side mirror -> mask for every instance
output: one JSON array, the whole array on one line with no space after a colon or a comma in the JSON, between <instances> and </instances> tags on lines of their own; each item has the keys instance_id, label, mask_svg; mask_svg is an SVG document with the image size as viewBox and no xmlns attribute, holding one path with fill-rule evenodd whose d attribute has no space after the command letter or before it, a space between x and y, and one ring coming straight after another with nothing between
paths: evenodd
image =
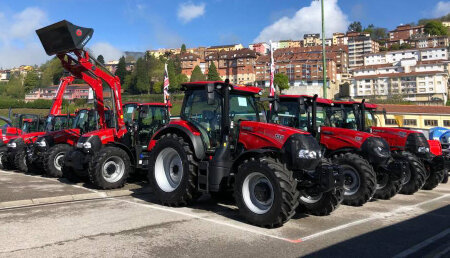
<instances>
[{"instance_id":1,"label":"side mirror","mask_svg":"<svg viewBox=\"0 0 450 258\"><path fill-rule=\"evenodd\" d=\"M306 114L306 110L304 97L300 97L298 100L299 108L299 113L302 114Z\"/></svg>"},{"instance_id":2,"label":"side mirror","mask_svg":"<svg viewBox=\"0 0 450 258\"><path fill-rule=\"evenodd\" d=\"M383 108L383 112L382 110L383 113L384 119L386 122L387 118L387 113L385 108Z\"/></svg>"},{"instance_id":3,"label":"side mirror","mask_svg":"<svg viewBox=\"0 0 450 258\"><path fill-rule=\"evenodd\" d=\"M207 104L209 105L213 105L215 103L214 92L214 84L207 84Z\"/></svg>"}]
</instances>

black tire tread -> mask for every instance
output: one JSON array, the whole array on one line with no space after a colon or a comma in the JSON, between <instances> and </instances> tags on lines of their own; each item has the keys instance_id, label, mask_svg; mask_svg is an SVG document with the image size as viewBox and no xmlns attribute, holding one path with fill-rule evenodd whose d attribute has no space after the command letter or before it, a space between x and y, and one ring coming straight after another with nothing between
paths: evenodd
<instances>
[{"instance_id":1,"label":"black tire tread","mask_svg":"<svg viewBox=\"0 0 450 258\"><path fill-rule=\"evenodd\" d=\"M424 190L431 190L435 188L439 185L439 183L443 181L445 174L444 176L444 172L447 173L445 170L440 170L438 171L431 171L430 176L426 179L425 183L422 188Z\"/></svg>"},{"instance_id":2,"label":"black tire tread","mask_svg":"<svg viewBox=\"0 0 450 258\"><path fill-rule=\"evenodd\" d=\"M43 167L46 175L52 177L58 177L58 178L63 176L62 167L60 172L56 168L54 168L53 163L54 156L58 153L62 151L65 151L65 153L70 150L71 146L64 144L57 144L59 145L52 146L43 156Z\"/></svg>"},{"instance_id":3,"label":"black tire tread","mask_svg":"<svg viewBox=\"0 0 450 258\"><path fill-rule=\"evenodd\" d=\"M24 150L19 150L14 157L14 164L15 168L20 171L26 173L28 172L28 167L26 163L26 154L25 150L23 149ZM24 161L25 159L25 162L22 161Z\"/></svg>"},{"instance_id":4,"label":"black tire tread","mask_svg":"<svg viewBox=\"0 0 450 258\"><path fill-rule=\"evenodd\" d=\"M403 185L399 193L409 195L413 194L421 189L425 183L427 176L427 172L425 167L418 157L411 153L406 151L396 151L392 154L394 158L404 159L404 160L408 161L411 173L411 179L413 181Z\"/></svg>"},{"instance_id":5,"label":"black tire tread","mask_svg":"<svg viewBox=\"0 0 450 258\"><path fill-rule=\"evenodd\" d=\"M99 188L105 190L119 188L123 187L125 184L129 175L130 165L130 159L127 153L121 149L117 147L105 147L97 153L93 157L89 164L88 173L90 182ZM114 152L118 152L114 155L119 156L124 160L125 166L125 171L122 179L114 183L109 183L102 180L101 171L103 163L104 160Z\"/></svg>"}]
</instances>

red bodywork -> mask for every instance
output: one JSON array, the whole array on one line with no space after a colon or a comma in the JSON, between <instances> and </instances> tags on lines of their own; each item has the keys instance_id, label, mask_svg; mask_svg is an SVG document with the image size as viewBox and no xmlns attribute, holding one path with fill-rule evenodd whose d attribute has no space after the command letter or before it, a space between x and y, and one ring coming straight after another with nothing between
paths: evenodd
<instances>
[{"instance_id":1,"label":"red bodywork","mask_svg":"<svg viewBox=\"0 0 450 258\"><path fill-rule=\"evenodd\" d=\"M22 130L18 128L14 127L6 127L5 129L1 129L0 132L0 136L3 142L3 144L7 144L10 140L17 138L21 133L22 135Z\"/></svg>"},{"instance_id":2,"label":"red bodywork","mask_svg":"<svg viewBox=\"0 0 450 258\"><path fill-rule=\"evenodd\" d=\"M428 140L428 141L430 148L430 152L435 155L438 156L443 155L442 146L439 140Z\"/></svg>"},{"instance_id":3,"label":"red bodywork","mask_svg":"<svg viewBox=\"0 0 450 258\"><path fill-rule=\"evenodd\" d=\"M405 129L400 128L380 127L371 127L372 129L372 133L381 137L387 141L390 146L391 150L395 151L396 150L403 150L406 144L407 136L412 133L420 133L422 132Z\"/></svg>"},{"instance_id":4,"label":"red bodywork","mask_svg":"<svg viewBox=\"0 0 450 258\"><path fill-rule=\"evenodd\" d=\"M375 137L372 134L348 129L332 127L321 127L320 139L320 143L324 146L329 150L333 151L346 148L359 149L366 139L370 137Z\"/></svg>"}]
</instances>

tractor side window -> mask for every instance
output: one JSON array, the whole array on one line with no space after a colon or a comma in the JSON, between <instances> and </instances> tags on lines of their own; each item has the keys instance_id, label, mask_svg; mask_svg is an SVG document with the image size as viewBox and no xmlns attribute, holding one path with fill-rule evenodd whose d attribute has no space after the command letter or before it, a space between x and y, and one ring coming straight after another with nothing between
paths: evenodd
<instances>
[{"instance_id":1,"label":"tractor side window","mask_svg":"<svg viewBox=\"0 0 450 258\"><path fill-rule=\"evenodd\" d=\"M330 124L332 127L336 127L341 128L343 127L343 119L344 121L343 114L341 108L332 108L331 113L329 118L330 120Z\"/></svg>"},{"instance_id":2,"label":"tractor side window","mask_svg":"<svg viewBox=\"0 0 450 258\"><path fill-rule=\"evenodd\" d=\"M327 120L326 108L319 106L318 105L317 110L316 123L317 127L324 126L328 125Z\"/></svg>"},{"instance_id":3,"label":"tractor side window","mask_svg":"<svg viewBox=\"0 0 450 258\"><path fill-rule=\"evenodd\" d=\"M220 138L221 126L222 102L220 97L215 92L215 101L213 105L208 105L207 100L207 94L205 90L191 90L186 97L185 107L181 115L188 121L195 125L202 134L203 137L209 147L216 147L219 142Z\"/></svg>"},{"instance_id":4,"label":"tractor side window","mask_svg":"<svg viewBox=\"0 0 450 258\"><path fill-rule=\"evenodd\" d=\"M235 124L241 120L246 121L258 121L258 113L255 101L253 97L251 96L240 95L234 94L230 94L230 117Z\"/></svg>"},{"instance_id":5,"label":"tractor side window","mask_svg":"<svg viewBox=\"0 0 450 258\"><path fill-rule=\"evenodd\" d=\"M345 107L346 118L342 126L343 128L357 130L357 122L355 114L352 107Z\"/></svg>"},{"instance_id":6,"label":"tractor side window","mask_svg":"<svg viewBox=\"0 0 450 258\"><path fill-rule=\"evenodd\" d=\"M166 123L166 115L165 108L161 107L153 107L145 106L140 109L139 118L139 142L146 144L150 139L152 135Z\"/></svg>"},{"instance_id":7,"label":"tractor side window","mask_svg":"<svg viewBox=\"0 0 450 258\"><path fill-rule=\"evenodd\" d=\"M65 128L66 124L66 117L56 117L55 119L55 123L53 127L53 130L56 131L63 130Z\"/></svg>"},{"instance_id":8,"label":"tractor side window","mask_svg":"<svg viewBox=\"0 0 450 258\"><path fill-rule=\"evenodd\" d=\"M137 115L137 105L133 104L128 104L124 106L123 110L124 116L124 120L125 124L130 124L138 117L134 115Z\"/></svg>"},{"instance_id":9,"label":"tractor side window","mask_svg":"<svg viewBox=\"0 0 450 258\"><path fill-rule=\"evenodd\" d=\"M376 126L377 126L377 124L376 115L372 112L370 112L366 111L365 114L366 118L365 119L365 125L369 127Z\"/></svg>"}]
</instances>

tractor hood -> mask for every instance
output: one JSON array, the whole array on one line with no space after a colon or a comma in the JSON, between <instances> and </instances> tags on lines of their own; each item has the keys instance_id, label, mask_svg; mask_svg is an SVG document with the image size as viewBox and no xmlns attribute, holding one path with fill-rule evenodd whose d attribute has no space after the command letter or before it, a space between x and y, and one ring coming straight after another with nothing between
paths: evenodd
<instances>
[{"instance_id":1,"label":"tractor hood","mask_svg":"<svg viewBox=\"0 0 450 258\"><path fill-rule=\"evenodd\" d=\"M321 135L320 139L320 143L325 146L330 150L335 150L345 148L351 148L360 149L362 145L369 137L373 137L373 134L368 133L349 129L334 127L321 127L320 129Z\"/></svg>"}]
</instances>

